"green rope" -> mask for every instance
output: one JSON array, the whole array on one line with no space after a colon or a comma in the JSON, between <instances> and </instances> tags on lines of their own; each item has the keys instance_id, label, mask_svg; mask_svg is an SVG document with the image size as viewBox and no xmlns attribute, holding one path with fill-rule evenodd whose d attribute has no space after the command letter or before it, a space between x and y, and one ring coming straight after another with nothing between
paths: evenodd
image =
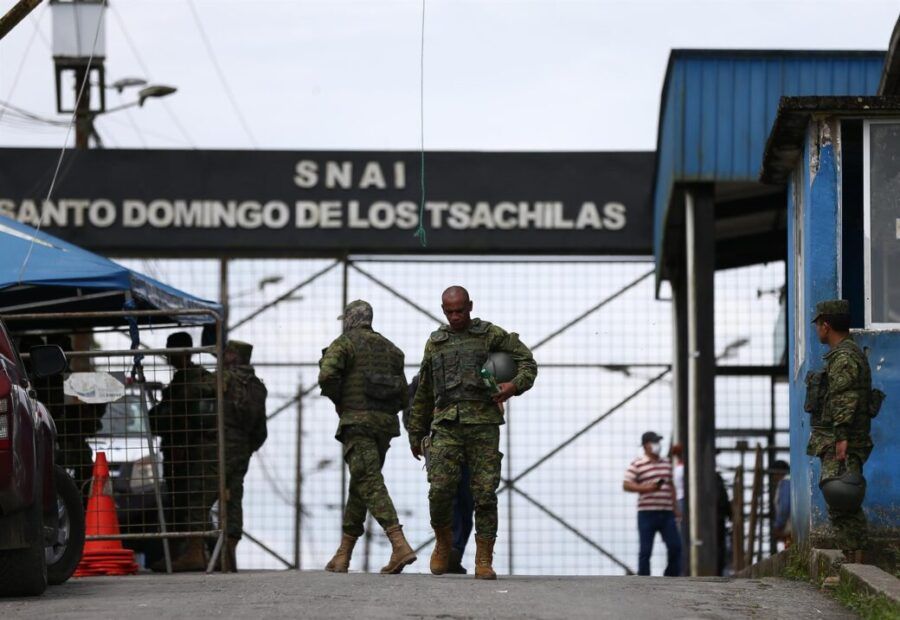
<instances>
[{"instance_id":1,"label":"green rope","mask_svg":"<svg viewBox=\"0 0 900 620\"><path fill-rule=\"evenodd\" d=\"M426 230L424 226L425 210L425 154L424 119L424 63L425 41L425 6L426 0L422 0L421 18L420 61L420 135L421 139L420 160L420 169L421 193L418 226L414 234L423 248L427 246L427 239Z\"/></svg>"},{"instance_id":2,"label":"green rope","mask_svg":"<svg viewBox=\"0 0 900 620\"><path fill-rule=\"evenodd\" d=\"M420 171L421 179L421 198L419 214L419 223L415 235L418 239L422 247L427 247L427 241L426 230L423 223L425 215L425 155L424 150L421 153L421 167Z\"/></svg>"}]
</instances>

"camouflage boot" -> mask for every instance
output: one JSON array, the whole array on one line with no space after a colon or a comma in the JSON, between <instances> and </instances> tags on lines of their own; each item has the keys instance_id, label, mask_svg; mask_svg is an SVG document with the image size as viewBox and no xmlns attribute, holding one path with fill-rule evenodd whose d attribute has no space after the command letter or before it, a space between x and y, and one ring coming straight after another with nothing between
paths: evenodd
<instances>
[{"instance_id":1,"label":"camouflage boot","mask_svg":"<svg viewBox=\"0 0 900 620\"><path fill-rule=\"evenodd\" d=\"M207 563L206 547L202 538L190 538L186 544L182 553L172 561L172 572L197 572L206 571Z\"/></svg>"},{"instance_id":2,"label":"camouflage boot","mask_svg":"<svg viewBox=\"0 0 900 620\"><path fill-rule=\"evenodd\" d=\"M380 572L383 574L397 574L401 573L404 567L416 561L417 557L415 552L408 543L402 531L402 526L398 524L385 529L385 532L391 543L392 547L392 553L387 565L382 568Z\"/></svg>"},{"instance_id":3,"label":"camouflage boot","mask_svg":"<svg viewBox=\"0 0 900 620\"><path fill-rule=\"evenodd\" d=\"M452 529L449 525L445 527L434 527L435 538L436 542L430 560L430 569L433 575L441 575L447 572L449 560L449 555L452 544Z\"/></svg>"},{"instance_id":4,"label":"camouflage boot","mask_svg":"<svg viewBox=\"0 0 900 620\"><path fill-rule=\"evenodd\" d=\"M358 537L343 534L339 547L330 561L326 565L325 570L329 572L348 573L352 553Z\"/></svg>"},{"instance_id":5,"label":"camouflage boot","mask_svg":"<svg viewBox=\"0 0 900 620\"><path fill-rule=\"evenodd\" d=\"M475 579L495 580L497 578L492 566L493 550L495 539L487 539L476 536Z\"/></svg>"}]
</instances>

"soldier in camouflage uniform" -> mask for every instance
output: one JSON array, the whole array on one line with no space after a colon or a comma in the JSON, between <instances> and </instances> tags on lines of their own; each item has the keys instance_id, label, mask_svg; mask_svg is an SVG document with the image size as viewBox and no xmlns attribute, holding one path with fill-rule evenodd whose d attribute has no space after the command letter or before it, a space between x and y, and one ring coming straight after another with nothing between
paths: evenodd
<instances>
[{"instance_id":1,"label":"soldier in camouflage uniform","mask_svg":"<svg viewBox=\"0 0 900 620\"><path fill-rule=\"evenodd\" d=\"M192 522L189 505L194 501L191 485L194 474L194 458L191 453L200 439L190 428L196 423L204 396L205 385L211 373L191 361L192 355L188 352L176 352L165 357L175 371L169 384L163 389L160 403L149 411L150 424L154 433L160 436L163 459L164 479L171 498L171 516L168 530L203 530L204 524ZM182 550L172 562L173 571L196 571L205 569L205 560L203 538L187 538ZM186 332L178 332L168 335L166 349L192 348L193 344L192 336ZM162 572L166 571L164 559L151 564L151 570Z\"/></svg>"},{"instance_id":2,"label":"soldier in camouflage uniform","mask_svg":"<svg viewBox=\"0 0 900 620\"><path fill-rule=\"evenodd\" d=\"M471 485L475 506L476 551L475 578L497 579L492 567L493 548L497 532L497 489L500 483L502 454L499 450L499 425L504 424L502 402L531 388L537 375L537 366L530 351L514 333L508 333L499 327L471 316L473 305L466 290L458 285L447 289L442 296L442 310L449 323L432 333L426 345L419 374L420 380L407 428L413 456L418 459L423 453L422 440L430 436L430 461L428 465L430 515L436 541L429 566L433 574L447 573L452 540L452 504L459 483L461 463L467 461L471 472ZM479 373L490 353L498 351L509 353L517 363L517 374L511 382L498 384L499 391L491 395Z\"/></svg>"},{"instance_id":3,"label":"soldier in camouflage uniform","mask_svg":"<svg viewBox=\"0 0 900 620\"><path fill-rule=\"evenodd\" d=\"M339 420L336 438L344 445L344 458L350 472L349 494L344 512L342 540L336 553L326 566L326 570L332 572L347 572L356 539L364 533L364 521L368 510L383 528L392 545L392 554L387 565L380 570L384 574L399 574L405 566L416 560L416 555L406 540L381 472L391 439L399 435L398 412L404 408L408 390L404 370L404 354L387 339L372 329L373 308L366 302L358 300L348 304L341 318L343 333L323 351L318 381L323 395L329 398L335 405Z\"/></svg>"},{"instance_id":4,"label":"soldier in camouflage uniform","mask_svg":"<svg viewBox=\"0 0 900 620\"><path fill-rule=\"evenodd\" d=\"M821 480L838 477L847 470L862 475L864 465L873 447L870 435L871 372L866 356L849 334L850 320L849 305L846 300L830 300L817 303L814 321L819 342L830 346L825 358L826 368L820 373L809 373L806 409L812 414L811 431L807 455L820 457L821 465ZM861 507L855 513L844 513L829 506L828 511L838 547L848 553L861 552L868 544L866 518Z\"/></svg>"},{"instance_id":5,"label":"soldier in camouflage uniform","mask_svg":"<svg viewBox=\"0 0 900 620\"><path fill-rule=\"evenodd\" d=\"M245 342L230 339L225 347L223 363L225 448L225 479L227 498L226 544L223 553L227 553L229 569L237 572L236 548L243 534L243 514L242 503L244 491L244 481L252 454L262 446L267 436L265 403L267 391L263 383L256 375L251 362L253 346ZM214 481L218 470L218 461L213 459L215 475L204 479Z\"/></svg>"}]
</instances>

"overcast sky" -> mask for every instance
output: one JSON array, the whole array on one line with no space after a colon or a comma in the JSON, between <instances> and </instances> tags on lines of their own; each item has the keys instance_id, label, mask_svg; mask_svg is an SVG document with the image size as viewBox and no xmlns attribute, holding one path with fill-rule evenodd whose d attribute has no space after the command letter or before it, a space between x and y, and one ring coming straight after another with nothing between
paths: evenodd
<instances>
[{"instance_id":1,"label":"overcast sky","mask_svg":"<svg viewBox=\"0 0 900 620\"><path fill-rule=\"evenodd\" d=\"M425 56L425 141L428 149L602 150L655 148L659 94L670 48L716 48L885 49L900 8L899 0L476 0L427 0ZM249 130L245 131L214 68L187 0L113 0L107 19L107 81L129 76L145 77L180 88L165 103L150 100L144 108L110 114L97 122L108 147L159 147L316 149L325 148L413 149L419 146L419 56L421 8L420 0L194 0L195 7ZM55 118L50 12L46 2L0 44L0 98L35 113ZM0 146L61 146L66 130L52 127L23 127L7 118L0 121ZM116 93L110 93L109 106L119 102ZM0 0L4 12L14 0Z\"/></svg>"}]
</instances>

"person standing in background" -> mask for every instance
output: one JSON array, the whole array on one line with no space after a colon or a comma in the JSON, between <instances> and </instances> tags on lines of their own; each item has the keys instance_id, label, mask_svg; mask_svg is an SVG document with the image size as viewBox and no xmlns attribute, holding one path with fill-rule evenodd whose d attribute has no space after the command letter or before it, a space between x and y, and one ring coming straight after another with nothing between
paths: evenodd
<instances>
[{"instance_id":1,"label":"person standing in background","mask_svg":"<svg viewBox=\"0 0 900 620\"><path fill-rule=\"evenodd\" d=\"M689 529L687 525L687 514L685 497L685 465L683 457L683 448L681 444L674 444L670 450L670 455L673 465L673 481L679 518L677 520L680 532L682 545L682 549L687 549L688 545ZM687 564L687 554L683 552L682 557L681 575L685 575L689 574L689 568Z\"/></svg>"},{"instance_id":2,"label":"person standing in background","mask_svg":"<svg viewBox=\"0 0 900 620\"><path fill-rule=\"evenodd\" d=\"M474 524L474 500L471 489L471 476L468 464L465 460L461 464L460 482L453 503L452 544L449 554L447 574L467 574L467 569L461 564ZM408 428L409 418L419 381L419 375L415 374L409 384L409 404L403 414L403 422L404 428Z\"/></svg>"},{"instance_id":3,"label":"person standing in background","mask_svg":"<svg viewBox=\"0 0 900 620\"><path fill-rule=\"evenodd\" d=\"M667 548L667 564L664 576L679 576L681 572L681 540L676 522L677 507L674 488L672 480L673 476L672 465L668 459L661 457L661 436L651 431L643 433L641 438L644 454L632 461L625 474L623 489L627 492L638 493L638 527L640 539L639 562L638 575L650 576L650 559L656 533L660 533Z\"/></svg>"},{"instance_id":4,"label":"person standing in background","mask_svg":"<svg viewBox=\"0 0 900 620\"><path fill-rule=\"evenodd\" d=\"M773 524L773 536L777 542L782 542L788 549L791 545L791 501L790 468L788 463L782 460L776 460L772 467L772 487L774 491L774 510L775 516Z\"/></svg>"}]
</instances>

